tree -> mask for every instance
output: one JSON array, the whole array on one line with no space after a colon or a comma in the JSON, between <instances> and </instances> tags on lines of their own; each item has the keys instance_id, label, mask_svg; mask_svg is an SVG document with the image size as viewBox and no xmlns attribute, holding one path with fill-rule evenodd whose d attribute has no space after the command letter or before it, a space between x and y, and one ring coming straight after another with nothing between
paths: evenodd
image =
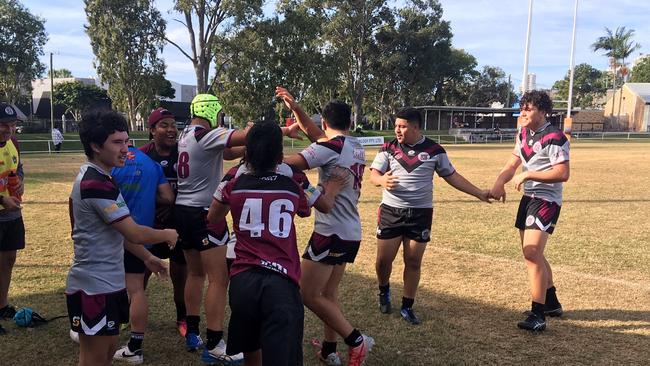
<instances>
[{"instance_id":1,"label":"tree","mask_svg":"<svg viewBox=\"0 0 650 366\"><path fill-rule=\"evenodd\" d=\"M612 32L609 28L605 27L605 31L606 35L598 38L595 43L592 44L592 48L594 52L601 50L605 51L604 55L610 58L610 62L613 72L613 89L616 90L617 74L620 72L624 78L627 71L625 60L627 58L636 50L640 48L640 45L632 40L635 31L633 29L627 30L625 26L621 27L617 27L615 32ZM612 103L612 116L614 113L614 107L615 103Z\"/></svg>"},{"instance_id":2,"label":"tree","mask_svg":"<svg viewBox=\"0 0 650 366\"><path fill-rule=\"evenodd\" d=\"M183 15L184 20L174 19L187 29L190 43L191 51L187 52L179 45L167 37L166 41L174 46L187 58L192 62L196 76L198 93L202 93L211 90L217 79L216 75L210 83L210 71L211 65L215 60L217 39L222 24L229 22L229 26L235 27L249 22L262 13L262 0L233 0L229 1L213 0L176 0L174 10Z\"/></svg>"},{"instance_id":3,"label":"tree","mask_svg":"<svg viewBox=\"0 0 650 366\"><path fill-rule=\"evenodd\" d=\"M594 68L586 63L583 63L576 66L574 70L574 80L573 105L582 108L588 108L597 107L597 99L605 95L606 89L603 81L605 73ZM567 100L569 93L569 71L563 80L557 80L552 87L558 91L557 96L563 100Z\"/></svg>"},{"instance_id":4,"label":"tree","mask_svg":"<svg viewBox=\"0 0 650 366\"><path fill-rule=\"evenodd\" d=\"M467 97L467 102L463 105L471 106L488 107L494 102L498 102L505 105L507 101L507 97L509 93L513 95L512 91L513 85L506 78L506 74L501 68L487 65L483 67L482 71L473 81L471 85L471 91Z\"/></svg>"},{"instance_id":5,"label":"tree","mask_svg":"<svg viewBox=\"0 0 650 366\"><path fill-rule=\"evenodd\" d=\"M63 68L61 69L54 69L53 76L55 78L72 78L74 77L71 71L67 69ZM50 77L50 73L48 70L48 77Z\"/></svg>"},{"instance_id":6,"label":"tree","mask_svg":"<svg viewBox=\"0 0 650 366\"><path fill-rule=\"evenodd\" d=\"M65 106L65 113L71 113L75 121L79 121L81 119L81 115L86 109L91 108L99 103L105 103L109 101L106 91L94 85L89 85L76 81L72 81L54 85L54 91L53 96L56 103Z\"/></svg>"},{"instance_id":7,"label":"tree","mask_svg":"<svg viewBox=\"0 0 650 366\"><path fill-rule=\"evenodd\" d=\"M314 12L304 4L291 1L282 1L274 17L256 22L226 38L219 37L218 50L219 68L218 95L224 103L224 110L240 122L262 118L274 118L280 111L282 104L276 104L273 98L275 87L279 85L286 86L309 112L317 112L335 95L340 84L341 68L331 52L327 52L320 25L325 21L322 13Z\"/></svg>"},{"instance_id":8,"label":"tree","mask_svg":"<svg viewBox=\"0 0 650 366\"><path fill-rule=\"evenodd\" d=\"M16 0L0 0L0 96L5 100L11 103L15 103L24 98L24 93L31 90L31 81L41 75L46 67L38 60L43 53L43 47L48 38L44 26L44 20L32 14Z\"/></svg>"},{"instance_id":9,"label":"tree","mask_svg":"<svg viewBox=\"0 0 650 366\"><path fill-rule=\"evenodd\" d=\"M434 103L441 105L466 105L468 97L471 93L473 86L473 81L479 76L480 72L476 70L477 64L476 58L472 55L461 49L456 49L452 48L449 58L441 60L441 67L444 72L444 76L438 83L435 90Z\"/></svg>"},{"instance_id":10,"label":"tree","mask_svg":"<svg viewBox=\"0 0 650 366\"><path fill-rule=\"evenodd\" d=\"M650 57L646 57L632 69L630 76L630 81L637 83L650 83Z\"/></svg>"},{"instance_id":11,"label":"tree","mask_svg":"<svg viewBox=\"0 0 650 366\"><path fill-rule=\"evenodd\" d=\"M165 23L159 11L154 8L152 1L142 0L85 0L85 7L88 23L86 31L90 38L95 59L94 64L101 81L109 85L108 93L117 108L127 113L132 129L135 129L136 116L148 114L148 108L160 89L164 88L165 63L158 56L164 45Z\"/></svg>"},{"instance_id":12,"label":"tree","mask_svg":"<svg viewBox=\"0 0 650 366\"><path fill-rule=\"evenodd\" d=\"M381 126L400 106L426 104L432 100L437 86L447 73L446 60L451 59L451 34L448 22L442 20L442 8L437 1L411 1L408 6L395 10L390 18L385 18L385 25L375 34L375 47L371 48L372 54L369 65L370 71L367 106L377 111Z\"/></svg>"},{"instance_id":13,"label":"tree","mask_svg":"<svg viewBox=\"0 0 650 366\"><path fill-rule=\"evenodd\" d=\"M326 14L330 14L329 18L324 25L325 35L332 48L337 52L342 63L343 71L342 78L347 96L352 100L353 114L353 121L355 127L361 123L363 118L363 104L366 91L366 86L370 74L369 65L371 50L376 32L389 20L392 15L386 0L329 0L321 2Z\"/></svg>"}]
</instances>

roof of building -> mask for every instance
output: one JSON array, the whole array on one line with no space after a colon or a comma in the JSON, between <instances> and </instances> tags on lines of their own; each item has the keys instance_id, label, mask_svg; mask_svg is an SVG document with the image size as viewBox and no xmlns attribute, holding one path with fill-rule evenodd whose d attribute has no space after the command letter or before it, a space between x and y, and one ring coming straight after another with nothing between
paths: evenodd
<instances>
[{"instance_id":1,"label":"roof of building","mask_svg":"<svg viewBox=\"0 0 650 366\"><path fill-rule=\"evenodd\" d=\"M626 83L625 85L630 91L638 96L644 100L646 104L650 104L650 83Z\"/></svg>"}]
</instances>

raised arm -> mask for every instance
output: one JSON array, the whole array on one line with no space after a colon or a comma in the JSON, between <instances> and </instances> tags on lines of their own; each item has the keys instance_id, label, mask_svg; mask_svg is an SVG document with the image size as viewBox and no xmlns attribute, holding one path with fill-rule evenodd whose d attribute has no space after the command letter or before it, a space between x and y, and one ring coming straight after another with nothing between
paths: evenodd
<instances>
[{"instance_id":1,"label":"raised arm","mask_svg":"<svg viewBox=\"0 0 650 366\"><path fill-rule=\"evenodd\" d=\"M284 87L276 87L276 97L281 98L294 115L299 126L312 142L320 141L326 139L324 131L317 126L298 104L290 93Z\"/></svg>"}]
</instances>

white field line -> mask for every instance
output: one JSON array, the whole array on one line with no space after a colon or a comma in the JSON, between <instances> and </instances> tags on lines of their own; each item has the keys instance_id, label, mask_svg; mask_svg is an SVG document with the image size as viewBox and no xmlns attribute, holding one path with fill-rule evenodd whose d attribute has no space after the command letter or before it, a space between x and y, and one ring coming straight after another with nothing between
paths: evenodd
<instances>
[{"instance_id":1,"label":"white field line","mask_svg":"<svg viewBox=\"0 0 650 366\"><path fill-rule=\"evenodd\" d=\"M565 266L553 266L553 272L565 273L573 276L590 280L597 282L604 282L644 291L650 292L650 284L602 276L581 272L568 268ZM478 258L485 261L505 263L515 266L523 266L523 261L517 261L510 259L492 256L486 254L455 250L431 246L434 251L450 253L461 256L468 256Z\"/></svg>"}]
</instances>

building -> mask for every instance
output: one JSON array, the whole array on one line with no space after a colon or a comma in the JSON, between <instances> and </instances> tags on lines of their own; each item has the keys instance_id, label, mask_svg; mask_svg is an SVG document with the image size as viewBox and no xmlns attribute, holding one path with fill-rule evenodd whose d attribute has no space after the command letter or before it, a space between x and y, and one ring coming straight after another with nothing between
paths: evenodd
<instances>
[{"instance_id":1,"label":"building","mask_svg":"<svg viewBox=\"0 0 650 366\"><path fill-rule=\"evenodd\" d=\"M607 118L606 125L607 130L621 131L650 132L650 83L625 83L622 88L618 89L609 96L604 109L604 113Z\"/></svg>"},{"instance_id":2,"label":"building","mask_svg":"<svg viewBox=\"0 0 650 366\"><path fill-rule=\"evenodd\" d=\"M167 98L161 98L162 101L175 102L190 103L197 94L197 89L196 85L192 85L182 84L172 81L170 81L172 87L175 91L175 96L173 99Z\"/></svg>"}]
</instances>

